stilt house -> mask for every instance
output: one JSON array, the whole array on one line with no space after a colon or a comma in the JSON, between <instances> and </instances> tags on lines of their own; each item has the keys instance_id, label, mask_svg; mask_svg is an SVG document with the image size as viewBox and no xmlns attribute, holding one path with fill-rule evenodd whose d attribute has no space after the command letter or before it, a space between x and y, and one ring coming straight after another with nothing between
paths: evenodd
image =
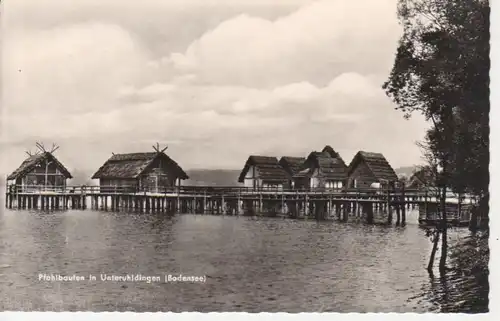
<instances>
[{"instance_id":1,"label":"stilt house","mask_svg":"<svg viewBox=\"0 0 500 321\"><path fill-rule=\"evenodd\" d=\"M353 188L385 188L388 186L393 187L398 180L398 178L394 170L384 156L380 153L376 153L361 151L359 151L354 157L348 168L348 187Z\"/></svg>"},{"instance_id":2,"label":"stilt house","mask_svg":"<svg viewBox=\"0 0 500 321\"><path fill-rule=\"evenodd\" d=\"M245 187L255 189L253 190L270 189L282 189L286 188L291 178L279 163L277 157L259 156L252 155L248 158L243 169L240 174L238 182L243 183Z\"/></svg>"},{"instance_id":3,"label":"stilt house","mask_svg":"<svg viewBox=\"0 0 500 321\"><path fill-rule=\"evenodd\" d=\"M34 153L27 152L29 157L23 161L19 167L7 177L7 183L11 188L15 185L18 192L33 192L46 191L51 192L64 191L67 185L67 180L73 177L66 168L53 154L59 147L54 145L50 151L47 151L42 143L37 143L38 151Z\"/></svg>"},{"instance_id":4,"label":"stilt house","mask_svg":"<svg viewBox=\"0 0 500 321\"><path fill-rule=\"evenodd\" d=\"M332 157L329 152L311 152L302 166L302 170L294 175L295 185L297 189L339 189L346 185L347 177L347 167L340 157ZM339 155L335 153L334 155Z\"/></svg>"},{"instance_id":5,"label":"stilt house","mask_svg":"<svg viewBox=\"0 0 500 321\"><path fill-rule=\"evenodd\" d=\"M427 166L425 166L414 172L412 176L410 177L409 182L407 187L411 189L418 189L420 188L433 186L435 185L434 183L435 179L433 174L431 168Z\"/></svg>"},{"instance_id":6,"label":"stilt house","mask_svg":"<svg viewBox=\"0 0 500 321\"><path fill-rule=\"evenodd\" d=\"M288 187L290 188L294 188L295 184L293 177L300 172L305 161L305 157L295 157L285 156L280 159L279 163L284 170L286 171L289 176Z\"/></svg>"},{"instance_id":7,"label":"stilt house","mask_svg":"<svg viewBox=\"0 0 500 321\"><path fill-rule=\"evenodd\" d=\"M137 153L119 154L115 154L104 163L92 177L92 179L99 179L99 183L101 191L114 190L119 190L123 192L145 191L150 192L162 192L168 189L176 186L180 186L181 181L189 178L182 168L164 152L167 148L160 150L159 145L153 146L154 152Z\"/></svg>"}]
</instances>

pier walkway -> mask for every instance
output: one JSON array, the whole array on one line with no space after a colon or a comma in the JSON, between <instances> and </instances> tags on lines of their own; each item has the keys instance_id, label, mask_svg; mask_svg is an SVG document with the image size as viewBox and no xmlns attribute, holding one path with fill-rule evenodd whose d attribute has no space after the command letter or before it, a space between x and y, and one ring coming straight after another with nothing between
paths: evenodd
<instances>
[{"instance_id":1,"label":"pier walkway","mask_svg":"<svg viewBox=\"0 0 500 321\"><path fill-rule=\"evenodd\" d=\"M131 186L70 186L64 187L8 185L6 191L6 207L12 209L38 209L45 210L78 209L83 210L89 208L97 210L179 213L221 214L230 215L278 214L296 218L313 216L318 219L335 216L342 220L347 220L348 214L353 213L365 216L368 222L373 221L373 212L382 210L388 213L388 223L392 222L393 212L396 212L396 224L405 223L407 208L419 208L419 222L424 223L436 222L440 218L438 192L435 188L413 189L396 188L392 189L353 189L349 188L331 189L292 190L276 189L256 189L241 187L188 186L148 190L139 190ZM456 225L465 225L470 220L470 209L475 200L469 195L460 195L448 192L446 210L449 222Z\"/></svg>"}]
</instances>

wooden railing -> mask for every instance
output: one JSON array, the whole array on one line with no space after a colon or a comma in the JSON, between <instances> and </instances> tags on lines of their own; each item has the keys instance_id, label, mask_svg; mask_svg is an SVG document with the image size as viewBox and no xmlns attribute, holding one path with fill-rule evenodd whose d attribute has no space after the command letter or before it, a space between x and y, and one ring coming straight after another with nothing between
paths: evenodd
<instances>
[{"instance_id":1,"label":"wooden railing","mask_svg":"<svg viewBox=\"0 0 500 321\"><path fill-rule=\"evenodd\" d=\"M459 206L447 204L445 207L445 211L447 215L447 220L451 221L459 219L463 221L469 221L473 204L462 204L459 208ZM427 211L423 209L419 211L419 220L442 220L441 209L439 205Z\"/></svg>"},{"instance_id":2,"label":"wooden railing","mask_svg":"<svg viewBox=\"0 0 500 321\"><path fill-rule=\"evenodd\" d=\"M288 195L292 194L301 195L319 195L317 194L341 195L357 197L377 196L378 197L397 197L395 196L438 198L437 190L432 188L410 189L396 188L388 189L366 188L318 188L296 189L287 189L267 187L256 188L235 186L191 186L148 188L137 188L137 186L64 186L16 185L7 185L7 193L15 194L26 193L69 194L157 194L204 195L210 196L225 195L260 194L269 194ZM471 198L471 195L459 194L448 191L447 198Z\"/></svg>"}]
</instances>

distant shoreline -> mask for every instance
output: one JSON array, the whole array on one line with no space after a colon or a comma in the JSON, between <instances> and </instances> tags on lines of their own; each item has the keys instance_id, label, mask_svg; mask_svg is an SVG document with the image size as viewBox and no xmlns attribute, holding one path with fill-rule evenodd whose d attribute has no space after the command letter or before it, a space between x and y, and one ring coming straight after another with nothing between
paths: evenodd
<instances>
[{"instance_id":1,"label":"distant shoreline","mask_svg":"<svg viewBox=\"0 0 500 321\"><path fill-rule=\"evenodd\" d=\"M242 184L237 182L241 169L205 169L200 168L194 169L185 170L190 178L182 183L185 185L226 186L242 186ZM68 185L81 186L81 185L94 186L99 186L98 180L91 180L90 178L94 172L92 171L73 169L72 173L74 178L69 181ZM418 166L406 166L394 169L397 175L404 175L410 177ZM0 179L1 189L3 192L5 185L5 179L8 173L2 173Z\"/></svg>"}]
</instances>

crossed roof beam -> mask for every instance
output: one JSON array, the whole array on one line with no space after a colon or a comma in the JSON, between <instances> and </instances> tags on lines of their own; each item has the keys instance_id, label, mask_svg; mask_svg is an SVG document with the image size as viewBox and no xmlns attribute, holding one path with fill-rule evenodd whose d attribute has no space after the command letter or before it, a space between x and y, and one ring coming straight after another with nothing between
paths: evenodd
<instances>
[{"instance_id":1,"label":"crossed roof beam","mask_svg":"<svg viewBox=\"0 0 500 321\"><path fill-rule=\"evenodd\" d=\"M36 142L35 144L37 148L34 153L31 149L27 151L26 150L26 154L31 157L34 156L38 155L41 153L47 153L47 152L52 154L53 153L60 148L59 147L59 146L54 143L52 143L52 147L49 149L47 149L43 143L44 142Z\"/></svg>"}]
</instances>

